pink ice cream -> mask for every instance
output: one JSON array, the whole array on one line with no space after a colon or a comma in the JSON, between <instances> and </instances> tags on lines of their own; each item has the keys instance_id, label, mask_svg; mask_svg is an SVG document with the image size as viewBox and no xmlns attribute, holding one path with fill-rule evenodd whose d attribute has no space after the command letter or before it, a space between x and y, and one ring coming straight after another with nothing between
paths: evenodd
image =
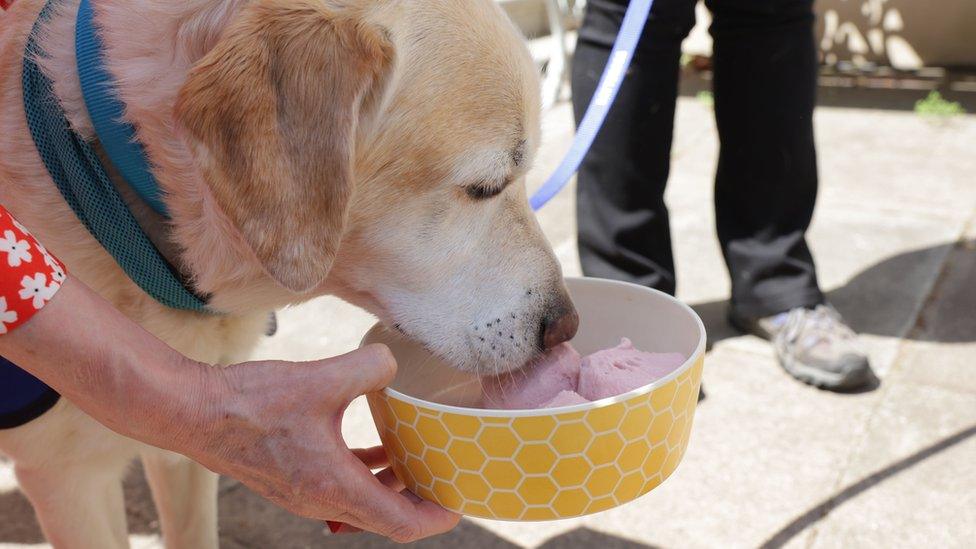
<instances>
[{"instance_id":1,"label":"pink ice cream","mask_svg":"<svg viewBox=\"0 0 976 549\"><path fill-rule=\"evenodd\" d=\"M537 409L558 398L561 392L567 391L572 392L576 390L580 373L581 355L566 342L554 348L538 361L521 369L499 376L482 378L483 404L485 408L498 409Z\"/></svg>"},{"instance_id":2,"label":"pink ice cream","mask_svg":"<svg viewBox=\"0 0 976 549\"><path fill-rule=\"evenodd\" d=\"M568 390L564 390L557 394L555 398L536 408L552 408L575 405L589 402L591 401L583 397L577 392Z\"/></svg>"},{"instance_id":3,"label":"pink ice cream","mask_svg":"<svg viewBox=\"0 0 976 549\"><path fill-rule=\"evenodd\" d=\"M493 409L538 409L575 405L622 394L660 379L673 371L684 362L685 357L678 353L650 353L637 350L627 338L623 338L617 347L599 351L583 358L568 342L557 346L538 361L524 368L504 375L482 378L483 407Z\"/></svg>"},{"instance_id":4,"label":"pink ice cream","mask_svg":"<svg viewBox=\"0 0 976 549\"><path fill-rule=\"evenodd\" d=\"M635 349L629 339L623 338L617 347L596 352L584 358L581 366L577 391L583 397L589 400L597 400L622 394L660 379L673 371L685 361L685 357L678 353L649 353Z\"/></svg>"}]
</instances>

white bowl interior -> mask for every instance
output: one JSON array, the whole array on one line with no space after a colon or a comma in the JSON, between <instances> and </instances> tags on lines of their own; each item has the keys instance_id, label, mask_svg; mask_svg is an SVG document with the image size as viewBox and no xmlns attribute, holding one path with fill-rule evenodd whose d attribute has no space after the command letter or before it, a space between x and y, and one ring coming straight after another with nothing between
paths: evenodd
<instances>
[{"instance_id":1,"label":"white bowl interior","mask_svg":"<svg viewBox=\"0 0 976 549\"><path fill-rule=\"evenodd\" d=\"M678 352L690 357L704 346L705 334L701 321L691 309L670 296L641 286L608 280L587 278L566 278L567 287L580 315L580 328L572 343L582 355L617 345L622 337L630 338L636 348L650 352ZM480 380L476 374L457 370L431 354L420 345L378 324L365 335L363 344L386 343L396 357L399 368L391 388L414 398L452 406L477 407L481 399Z\"/></svg>"}]
</instances>

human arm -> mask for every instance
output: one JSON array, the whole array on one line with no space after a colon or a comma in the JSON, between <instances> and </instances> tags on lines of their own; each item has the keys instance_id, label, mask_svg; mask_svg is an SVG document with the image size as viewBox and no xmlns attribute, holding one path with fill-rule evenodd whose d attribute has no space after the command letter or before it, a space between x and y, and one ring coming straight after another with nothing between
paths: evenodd
<instances>
[{"instance_id":1,"label":"human arm","mask_svg":"<svg viewBox=\"0 0 976 549\"><path fill-rule=\"evenodd\" d=\"M386 385L395 373L396 364L385 347L372 346L339 357L303 364L269 361L240 364L221 369L187 359L131 321L78 280L68 277L30 320L0 338L0 353L62 394L66 398L107 427L126 436L189 456L212 470L234 477L269 499L298 514L316 519L339 521L401 541L410 541L448 530L456 524L458 517L431 503L399 493L400 487L389 469L375 475L369 470L386 464L381 449L351 450L343 442L339 428L342 413L353 398Z\"/></svg>"}]
</instances>

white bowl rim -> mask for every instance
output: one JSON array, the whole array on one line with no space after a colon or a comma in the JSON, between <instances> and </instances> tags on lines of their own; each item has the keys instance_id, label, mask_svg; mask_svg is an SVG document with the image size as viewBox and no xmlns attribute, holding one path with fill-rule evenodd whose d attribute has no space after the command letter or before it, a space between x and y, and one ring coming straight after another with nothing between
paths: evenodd
<instances>
[{"instance_id":1,"label":"white bowl rim","mask_svg":"<svg viewBox=\"0 0 976 549\"><path fill-rule=\"evenodd\" d=\"M431 409L443 413L479 417L501 417L508 418L550 416L591 410L616 404L650 392L668 383L694 366L705 352L707 336L704 325L698 314L687 304L670 295L655 289L627 282L594 277L564 277L576 283L591 284L589 283L606 284L637 289L655 294L678 305L682 309L694 320L698 328L699 339L694 352L677 368L667 375L651 383L622 394L586 403L551 408L531 409L484 409L441 404L411 396L386 386L382 391L388 396L412 404L418 407ZM368 330L361 341L360 346L365 345L365 338L375 329L383 324L378 322Z\"/></svg>"}]
</instances>

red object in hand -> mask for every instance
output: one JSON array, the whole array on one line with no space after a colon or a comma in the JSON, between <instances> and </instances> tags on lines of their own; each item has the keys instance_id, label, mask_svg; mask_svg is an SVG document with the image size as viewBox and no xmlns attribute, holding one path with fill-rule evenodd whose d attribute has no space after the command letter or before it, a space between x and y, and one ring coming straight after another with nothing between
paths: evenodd
<instances>
[{"instance_id":1,"label":"red object in hand","mask_svg":"<svg viewBox=\"0 0 976 549\"><path fill-rule=\"evenodd\" d=\"M4 9L5 10L9 8L12 4L14 0L0 0L0 9Z\"/></svg>"},{"instance_id":2,"label":"red object in hand","mask_svg":"<svg viewBox=\"0 0 976 549\"><path fill-rule=\"evenodd\" d=\"M0 205L0 335L7 333L26 322L44 306L60 288L66 277L66 272L63 264L43 247L40 243Z\"/></svg>"}]
</instances>

